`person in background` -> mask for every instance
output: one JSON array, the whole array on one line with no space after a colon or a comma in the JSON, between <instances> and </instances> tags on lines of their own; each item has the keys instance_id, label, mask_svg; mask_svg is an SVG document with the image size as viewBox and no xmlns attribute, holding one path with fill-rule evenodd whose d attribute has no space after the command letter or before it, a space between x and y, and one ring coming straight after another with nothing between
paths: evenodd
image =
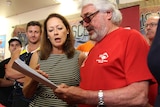
<instances>
[{"instance_id":1,"label":"person in background","mask_svg":"<svg viewBox=\"0 0 160 107\"><path fill-rule=\"evenodd\" d=\"M76 49L81 51L87 56L89 52L93 47L95 43L96 42L90 39L88 41L82 44L78 45L78 47Z\"/></svg>"},{"instance_id":2,"label":"person in background","mask_svg":"<svg viewBox=\"0 0 160 107\"><path fill-rule=\"evenodd\" d=\"M14 80L10 80L6 78L5 77L5 65L9 62L11 58L8 58L0 62L0 103L7 107L13 107L11 106L12 104L12 92L14 88L14 86L13 88L15 82ZM22 44L18 37L12 37L8 42L9 46L9 50L12 57L13 52L17 49L22 47Z\"/></svg>"},{"instance_id":3,"label":"person in background","mask_svg":"<svg viewBox=\"0 0 160 107\"><path fill-rule=\"evenodd\" d=\"M138 31L131 29L126 29L119 27L122 20L122 16L115 3L109 0L82 0L82 5L81 16L83 19L81 23L87 30L92 39L96 41L95 46L91 50L88 56L82 65L80 71L81 79L79 87L71 86L67 84L63 84L59 85L57 89L53 91L57 97L70 104L79 104L79 107L114 107L145 107L149 106L148 99L148 92L149 84L154 83L153 77L148 68L147 63L147 55L149 50L149 46L143 36Z\"/></svg>"},{"instance_id":4,"label":"person in background","mask_svg":"<svg viewBox=\"0 0 160 107\"><path fill-rule=\"evenodd\" d=\"M145 35L149 44L150 45L151 45L156 33L158 22L158 21L160 17L158 13L153 13L149 14L145 23Z\"/></svg>"},{"instance_id":5,"label":"person in background","mask_svg":"<svg viewBox=\"0 0 160 107\"><path fill-rule=\"evenodd\" d=\"M148 66L151 72L156 79L158 83L158 93L156 99L156 101L154 107L160 107L160 65L159 67L160 61L160 22L159 20L157 29L156 34L153 41L151 46L150 49L148 56Z\"/></svg>"},{"instance_id":6,"label":"person in background","mask_svg":"<svg viewBox=\"0 0 160 107\"><path fill-rule=\"evenodd\" d=\"M70 85L77 86L79 85L80 78L79 73L79 69L82 63L85 58L85 55L81 52L75 49L74 46L74 39L73 34L68 21L62 15L55 13L53 13L48 16L44 22L44 34L42 37L41 45L40 46L40 50L38 53L34 53L31 60L30 65L31 68L36 69L37 67L37 62L40 66L41 67L37 70L40 71L44 71L48 73L49 75L48 79L57 84L65 83ZM59 99L55 96L50 88L43 85L37 82L31 78L30 77L26 77L26 81L24 83L23 93L27 98L31 98L32 100L29 106L32 107L41 107L39 106L46 107L52 107L50 106L59 107L73 107L73 105L69 105L65 102L64 102L60 99Z\"/></svg>"},{"instance_id":7,"label":"person in background","mask_svg":"<svg viewBox=\"0 0 160 107\"><path fill-rule=\"evenodd\" d=\"M28 107L28 105L30 101L30 100L25 98L23 95L22 90L25 77L25 75L17 71L12 68L12 65L15 59L19 58L18 57L28 65L29 65L30 59L33 53L37 51L38 49L39 51L40 40L42 32L42 25L37 21L31 21L27 23L26 31L26 35L28 40L28 45L26 45L26 46L23 50L19 49L15 51L6 67L6 77L12 80L15 80L14 90L13 97L12 107Z\"/></svg>"},{"instance_id":8,"label":"person in background","mask_svg":"<svg viewBox=\"0 0 160 107\"><path fill-rule=\"evenodd\" d=\"M145 25L145 33L146 35L145 36L147 41L150 47L152 44L152 42L156 34L158 23L160 17L158 13L152 13L150 14L149 14L146 20ZM156 101L156 97L158 92L158 86L157 82L154 84L150 85L149 90L149 100L150 104L154 105L155 101Z\"/></svg>"}]
</instances>

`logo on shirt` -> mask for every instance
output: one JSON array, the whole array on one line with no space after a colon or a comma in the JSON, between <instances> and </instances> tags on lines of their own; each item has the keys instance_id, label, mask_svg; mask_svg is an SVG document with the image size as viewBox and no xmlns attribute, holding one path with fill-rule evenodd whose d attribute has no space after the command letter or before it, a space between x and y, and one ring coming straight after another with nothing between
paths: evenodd
<instances>
[{"instance_id":1,"label":"logo on shirt","mask_svg":"<svg viewBox=\"0 0 160 107\"><path fill-rule=\"evenodd\" d=\"M106 52L104 53L99 55L99 57L96 61L99 63L103 63L108 62L107 58L109 57L107 53Z\"/></svg>"}]
</instances>

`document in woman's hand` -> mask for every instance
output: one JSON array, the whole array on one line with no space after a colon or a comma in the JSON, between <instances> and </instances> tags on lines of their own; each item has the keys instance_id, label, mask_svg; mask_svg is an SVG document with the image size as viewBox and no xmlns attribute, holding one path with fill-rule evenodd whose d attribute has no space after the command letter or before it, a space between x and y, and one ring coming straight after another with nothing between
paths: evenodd
<instances>
[{"instance_id":1,"label":"document in woman's hand","mask_svg":"<svg viewBox=\"0 0 160 107\"><path fill-rule=\"evenodd\" d=\"M12 68L24 74L25 75L29 76L30 77L36 81L41 83L52 88L53 90L57 88L57 85L56 84L52 82L48 79L37 72L33 69L31 68L26 64L18 58L18 59L15 60L12 66Z\"/></svg>"}]
</instances>

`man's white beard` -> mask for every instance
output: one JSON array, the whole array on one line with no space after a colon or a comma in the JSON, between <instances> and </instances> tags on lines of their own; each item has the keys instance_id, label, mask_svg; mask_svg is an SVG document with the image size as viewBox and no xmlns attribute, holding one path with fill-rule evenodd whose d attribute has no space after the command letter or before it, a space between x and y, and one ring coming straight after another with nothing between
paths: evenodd
<instances>
[{"instance_id":1,"label":"man's white beard","mask_svg":"<svg viewBox=\"0 0 160 107\"><path fill-rule=\"evenodd\" d=\"M95 32L94 34L90 35L90 40L96 41L96 40L98 36Z\"/></svg>"}]
</instances>

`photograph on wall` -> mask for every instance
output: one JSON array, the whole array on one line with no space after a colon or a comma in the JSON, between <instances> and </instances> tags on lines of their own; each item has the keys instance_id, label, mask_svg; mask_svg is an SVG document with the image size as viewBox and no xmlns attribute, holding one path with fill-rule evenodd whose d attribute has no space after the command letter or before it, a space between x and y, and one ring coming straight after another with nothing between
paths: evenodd
<instances>
[{"instance_id":1,"label":"photograph on wall","mask_svg":"<svg viewBox=\"0 0 160 107\"><path fill-rule=\"evenodd\" d=\"M20 34L19 32L18 37L22 43L22 47L24 47L28 44L28 40L25 33L23 32L21 33Z\"/></svg>"},{"instance_id":2,"label":"photograph on wall","mask_svg":"<svg viewBox=\"0 0 160 107\"><path fill-rule=\"evenodd\" d=\"M73 32L75 39L75 48L79 45L88 41L89 40L89 36L87 30L78 22L83 19L79 17L79 15L73 19L70 19L69 22L73 31Z\"/></svg>"},{"instance_id":3,"label":"photograph on wall","mask_svg":"<svg viewBox=\"0 0 160 107\"><path fill-rule=\"evenodd\" d=\"M1 62L4 58L5 52L5 45L6 39L6 35L0 35L0 60Z\"/></svg>"}]
</instances>

